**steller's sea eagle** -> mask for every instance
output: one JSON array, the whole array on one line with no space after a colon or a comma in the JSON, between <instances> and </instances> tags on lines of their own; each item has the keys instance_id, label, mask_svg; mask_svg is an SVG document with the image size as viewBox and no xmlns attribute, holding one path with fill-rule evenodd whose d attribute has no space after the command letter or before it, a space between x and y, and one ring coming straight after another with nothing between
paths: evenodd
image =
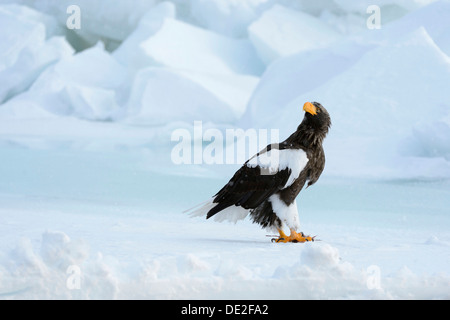
<instances>
[{"instance_id":1,"label":"steller's sea eagle","mask_svg":"<svg viewBox=\"0 0 450 320\"><path fill-rule=\"evenodd\" d=\"M314 184L319 178L325 166L325 156L322 143L331 125L331 119L326 109L318 102L306 102L303 107L305 115L297 130L281 143L269 145L244 163L227 184L208 202L192 212L192 215L206 215L207 220L215 215L220 220L232 220L243 219L249 214L252 220L264 228L276 229L279 233L279 237L272 240L279 242L299 242L314 241L314 237L307 236L298 231L300 227L296 202L296 198L307 182L307 187ZM284 232L287 228L291 231L289 237Z\"/></svg>"}]
</instances>

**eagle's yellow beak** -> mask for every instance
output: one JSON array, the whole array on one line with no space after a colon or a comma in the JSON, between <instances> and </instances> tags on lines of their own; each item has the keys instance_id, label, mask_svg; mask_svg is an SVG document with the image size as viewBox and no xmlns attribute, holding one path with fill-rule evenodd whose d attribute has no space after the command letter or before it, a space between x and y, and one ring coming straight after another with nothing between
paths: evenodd
<instances>
[{"instance_id":1,"label":"eagle's yellow beak","mask_svg":"<svg viewBox=\"0 0 450 320\"><path fill-rule=\"evenodd\" d=\"M308 102L306 102L303 107L303 109L304 111L309 113L313 115L317 115L316 108L312 103Z\"/></svg>"}]
</instances>

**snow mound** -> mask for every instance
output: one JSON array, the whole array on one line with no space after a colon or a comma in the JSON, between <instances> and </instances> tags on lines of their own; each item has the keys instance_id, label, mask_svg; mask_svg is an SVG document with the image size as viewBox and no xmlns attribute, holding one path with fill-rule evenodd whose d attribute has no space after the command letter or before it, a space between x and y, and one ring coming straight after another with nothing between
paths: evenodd
<instances>
[{"instance_id":1,"label":"snow mound","mask_svg":"<svg viewBox=\"0 0 450 320\"><path fill-rule=\"evenodd\" d=\"M334 112L335 132L350 134L349 127L360 133L374 134L375 130L379 130L378 124L382 122L385 133L401 133L410 130L412 124L434 120L437 113L441 114L445 109L446 102L439 93L445 91L445 85L450 79L450 58L439 49L424 28L419 28L399 40L395 46L382 46L368 52L358 61L347 70L327 83L322 87L307 94L313 98L319 98L339 112ZM356 123L344 114L350 112L360 120ZM424 113L422 106L426 106L428 112ZM431 74L428 70L435 70Z\"/></svg>"},{"instance_id":2,"label":"snow mound","mask_svg":"<svg viewBox=\"0 0 450 320\"><path fill-rule=\"evenodd\" d=\"M144 52L153 60L156 65L163 66L185 70L190 70L208 73L227 74L235 74L258 75L262 73L263 67L249 41L229 38L195 26L179 21L171 19L165 19L162 26L156 34L147 40L141 43Z\"/></svg>"},{"instance_id":3,"label":"snow mound","mask_svg":"<svg viewBox=\"0 0 450 320\"><path fill-rule=\"evenodd\" d=\"M64 38L54 35L58 34L58 29L55 22L52 18L26 7L15 5L0 6L0 83L2 83L0 90L0 103L26 90L47 66L59 60L72 54L73 50Z\"/></svg>"},{"instance_id":4,"label":"snow mound","mask_svg":"<svg viewBox=\"0 0 450 320\"><path fill-rule=\"evenodd\" d=\"M187 295L192 299L205 299L205 292L209 292L206 299L270 299L276 290L278 299L409 299L447 299L449 279L444 275L418 275L405 267L393 274L384 275L377 266L371 266L365 270L359 270L341 258L337 249L327 244L306 244L298 249L300 259L286 265L278 266L272 275L261 273L259 268L251 268L237 259L226 258L216 254L212 257L191 253L172 255L161 255L157 257L135 261L132 268L110 256L106 256L101 253L91 254L91 248L82 240L72 240L66 233L46 231L36 246L27 238L22 239L13 250L3 255L0 260L0 285L2 296L10 298L18 297L22 299L185 299ZM309 288L301 291L297 288Z\"/></svg>"},{"instance_id":5,"label":"snow mound","mask_svg":"<svg viewBox=\"0 0 450 320\"><path fill-rule=\"evenodd\" d=\"M86 0L78 0L75 2L70 0L52 1L44 1L22 0L23 3L38 10L56 18L60 26L63 26L70 41L79 52L94 45L99 41L103 41L107 48L114 48L129 36L136 27L141 17L157 3L157 0L135 0L131 6L129 1L121 0L114 1L113 5L110 1L101 0L93 2ZM73 5L80 7L81 25L80 29L69 30L65 29L67 21L73 13L68 8Z\"/></svg>"},{"instance_id":6,"label":"snow mound","mask_svg":"<svg viewBox=\"0 0 450 320\"><path fill-rule=\"evenodd\" d=\"M401 144L400 149L404 155L410 156L432 158L443 158L447 161L450 161L450 117L448 115L442 119L437 120L430 123L414 126L412 130L412 134L404 140L403 144Z\"/></svg>"},{"instance_id":7,"label":"snow mound","mask_svg":"<svg viewBox=\"0 0 450 320\"><path fill-rule=\"evenodd\" d=\"M344 41L323 49L302 52L278 59L268 66L259 83L252 95L244 116L241 121L244 126L256 126L272 121L272 113L275 106L281 109L300 95L308 92L321 86L334 77L345 71L357 61L365 52L369 50L370 46L357 43L353 41Z\"/></svg>"},{"instance_id":8,"label":"snow mound","mask_svg":"<svg viewBox=\"0 0 450 320\"><path fill-rule=\"evenodd\" d=\"M257 77L246 75L230 75L210 74L191 72L184 72L180 71L180 73L194 82L201 85L207 89L219 99L227 104L235 119L239 119L244 113L247 107L250 98L254 90L259 82L259 78Z\"/></svg>"},{"instance_id":9,"label":"snow mound","mask_svg":"<svg viewBox=\"0 0 450 320\"><path fill-rule=\"evenodd\" d=\"M264 12L260 18L249 26L248 30L249 34L249 38L255 47L260 57L267 65L279 58L303 51L315 49L326 46L340 39L340 35L329 26L320 20L308 14L299 11L295 11L279 5L274 5L272 8Z\"/></svg>"},{"instance_id":10,"label":"snow mound","mask_svg":"<svg viewBox=\"0 0 450 320\"><path fill-rule=\"evenodd\" d=\"M174 20L176 13L175 6L170 2L165 1L150 9L141 19L138 26L121 44L113 53L114 58L126 67L135 70L150 66L153 61L145 52L141 44L156 33L161 27L165 19L173 18Z\"/></svg>"},{"instance_id":11,"label":"snow mound","mask_svg":"<svg viewBox=\"0 0 450 320\"><path fill-rule=\"evenodd\" d=\"M136 74L127 108L130 114L128 121L132 123L163 124L169 121L184 121L190 123L199 119L216 123L233 123L243 114L251 92L257 83L258 79L249 76L227 75L215 75L191 72L185 72L162 68L146 68Z\"/></svg>"},{"instance_id":12,"label":"snow mound","mask_svg":"<svg viewBox=\"0 0 450 320\"><path fill-rule=\"evenodd\" d=\"M30 240L26 238L22 239L13 250L3 257L0 266L0 274L2 274L2 296L21 294L26 299L34 299L39 292L46 292L46 298L65 299L81 299L100 298L111 299L116 297L117 289L116 279L111 276L111 262L105 263L100 253L95 259L88 260L89 254L89 246L81 240L72 240L63 232L46 231L42 236L39 248L34 248ZM80 289L83 285L86 290L81 293Z\"/></svg>"},{"instance_id":13,"label":"snow mound","mask_svg":"<svg viewBox=\"0 0 450 320\"><path fill-rule=\"evenodd\" d=\"M439 48L449 56L450 56L450 35L448 31L450 27L450 2L445 0L439 0L427 6L425 6L386 26L385 30L379 34L380 39L386 39L398 37L400 35L409 33L413 29L424 28Z\"/></svg>"},{"instance_id":14,"label":"snow mound","mask_svg":"<svg viewBox=\"0 0 450 320\"><path fill-rule=\"evenodd\" d=\"M271 126L281 128L281 137L287 136L300 122L300 109L305 101L319 101L328 109L333 120L332 131L326 141L329 161L327 167L328 172L351 174L367 174L381 176L388 174L406 174L402 168L407 160L393 159L399 155L398 148L402 140L410 134L413 127L425 123L432 123L447 113L448 103L441 93L446 91L446 84L450 82L450 58L442 52L424 28L420 28L404 36L400 37L395 45L381 45L371 50L363 49L363 54L357 50L352 54L356 62L347 62L348 67L344 71L336 69L336 75L329 75L329 79L309 92L303 93L293 99L284 106L280 105L283 114L273 124L266 118L253 125L260 127ZM416 169L415 175L429 174L429 169L423 166ZM319 59L311 68L322 70L320 63L325 63ZM257 115L258 105L254 105L251 113ZM265 83L264 76L260 83ZM298 119L294 115L299 114Z\"/></svg>"},{"instance_id":15,"label":"snow mound","mask_svg":"<svg viewBox=\"0 0 450 320\"><path fill-rule=\"evenodd\" d=\"M405 10L411 11L430 4L437 0L395 0L397 1L389 0L380 0L375 4L382 8L384 7L386 8L392 6L403 8ZM375 3L370 0L366 0L355 2L357 1L337 0L333 0L340 8L346 12L365 12L368 6L372 5Z\"/></svg>"},{"instance_id":16,"label":"snow mound","mask_svg":"<svg viewBox=\"0 0 450 320\"><path fill-rule=\"evenodd\" d=\"M82 119L95 120L109 120L121 118L124 113L121 106L126 96L126 89L127 71L106 52L101 44L83 52L63 59L46 69L33 84L28 91L14 98L8 103L17 103L17 101L33 101L49 112L64 116L74 116Z\"/></svg>"},{"instance_id":17,"label":"snow mound","mask_svg":"<svg viewBox=\"0 0 450 320\"><path fill-rule=\"evenodd\" d=\"M64 232L55 232L47 231L42 236L42 241L40 251L40 255L43 261L46 265L55 267L64 270L71 265L81 264L88 256L88 247L82 242L72 241Z\"/></svg>"},{"instance_id":18,"label":"snow mound","mask_svg":"<svg viewBox=\"0 0 450 320\"><path fill-rule=\"evenodd\" d=\"M16 99L8 102L0 107L0 118L5 121L29 119L40 120L44 118L52 119L56 119L58 116L46 110L39 104L25 99ZM5 127L4 125L1 126Z\"/></svg>"},{"instance_id":19,"label":"snow mound","mask_svg":"<svg viewBox=\"0 0 450 320\"><path fill-rule=\"evenodd\" d=\"M338 265L341 263L338 249L328 244L315 248L309 247L302 252L300 259L302 263L309 266L314 268L327 267L333 267Z\"/></svg>"},{"instance_id":20,"label":"snow mound","mask_svg":"<svg viewBox=\"0 0 450 320\"><path fill-rule=\"evenodd\" d=\"M293 265L280 267L275 271L274 276L278 278L287 278L294 279L300 277L305 277L314 273L314 270L326 273L334 270L333 274L337 272L342 275L345 273L350 274L355 273L353 266L347 262L343 262L340 256L338 249L328 244L319 244L321 245L307 246L301 250L299 261ZM362 276L359 280L365 280Z\"/></svg>"},{"instance_id":21,"label":"snow mound","mask_svg":"<svg viewBox=\"0 0 450 320\"><path fill-rule=\"evenodd\" d=\"M242 38L247 36L247 27L260 16L261 13L270 5L270 1L264 0L194 0L190 2L190 13L195 20L200 26L221 34L232 37Z\"/></svg>"},{"instance_id":22,"label":"snow mound","mask_svg":"<svg viewBox=\"0 0 450 320\"><path fill-rule=\"evenodd\" d=\"M331 297L338 298L341 294L343 299L351 299L353 294L358 291L358 296L363 296L367 298L372 297L378 293L367 286L367 274L363 271L357 270L349 263L341 260L338 249L327 244L315 246L310 246L303 248L298 262L290 266L279 267L274 273L274 277L278 279L288 280L297 282L298 287L310 288L304 292L300 291L296 293L296 299L318 299L325 294Z\"/></svg>"},{"instance_id":23,"label":"snow mound","mask_svg":"<svg viewBox=\"0 0 450 320\"><path fill-rule=\"evenodd\" d=\"M4 14L14 16L16 20L18 20L23 23L40 24L45 25L46 35L46 39L56 36L63 36L65 32L64 27L60 25L55 17L43 11L30 8L30 6L22 5L13 2L9 4L0 5L0 10L4 16ZM8 30L11 32L12 30Z\"/></svg>"},{"instance_id":24,"label":"snow mound","mask_svg":"<svg viewBox=\"0 0 450 320\"><path fill-rule=\"evenodd\" d=\"M430 236L424 243L424 244L429 245L435 245L447 247L450 247L450 243L446 241L440 240L438 237L434 236Z\"/></svg>"}]
</instances>

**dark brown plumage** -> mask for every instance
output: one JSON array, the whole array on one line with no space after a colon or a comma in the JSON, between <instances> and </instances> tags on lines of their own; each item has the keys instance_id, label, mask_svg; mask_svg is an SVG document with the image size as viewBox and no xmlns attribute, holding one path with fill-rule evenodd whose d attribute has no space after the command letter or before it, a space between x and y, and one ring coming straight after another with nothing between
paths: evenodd
<instances>
[{"instance_id":1,"label":"dark brown plumage","mask_svg":"<svg viewBox=\"0 0 450 320\"><path fill-rule=\"evenodd\" d=\"M279 144L273 144L268 146L246 162L234 175L230 180L213 198L213 206L208 208L207 219L226 209L235 206L247 209L252 220L263 227L273 227L280 231L280 237L275 240L284 242L288 241L297 242L311 241L312 237L297 236L296 229L299 227L295 200L306 183L308 187L314 184L319 178L325 167L325 153L321 144L326 136L331 125L331 120L327 110L319 103L313 102L304 104L305 116L295 132L284 141ZM261 174L265 166L255 165L255 160L271 152L278 152L280 159L279 168L272 174ZM289 227L292 235L288 237L282 232L283 227Z\"/></svg>"}]
</instances>

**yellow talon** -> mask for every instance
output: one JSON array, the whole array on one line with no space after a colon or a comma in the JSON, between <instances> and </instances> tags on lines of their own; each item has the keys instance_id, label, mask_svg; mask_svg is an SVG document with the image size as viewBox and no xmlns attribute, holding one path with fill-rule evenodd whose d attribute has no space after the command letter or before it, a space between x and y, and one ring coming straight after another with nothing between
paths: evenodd
<instances>
[{"instance_id":1,"label":"yellow talon","mask_svg":"<svg viewBox=\"0 0 450 320\"><path fill-rule=\"evenodd\" d=\"M298 233L293 229L289 230L292 232L291 233L288 237L281 229L278 229L279 235L279 237L271 240L277 242L277 243L282 242L284 243L291 242L297 243L298 242L302 243L312 241L314 241L314 237L309 236L305 236L302 232Z\"/></svg>"}]
</instances>

